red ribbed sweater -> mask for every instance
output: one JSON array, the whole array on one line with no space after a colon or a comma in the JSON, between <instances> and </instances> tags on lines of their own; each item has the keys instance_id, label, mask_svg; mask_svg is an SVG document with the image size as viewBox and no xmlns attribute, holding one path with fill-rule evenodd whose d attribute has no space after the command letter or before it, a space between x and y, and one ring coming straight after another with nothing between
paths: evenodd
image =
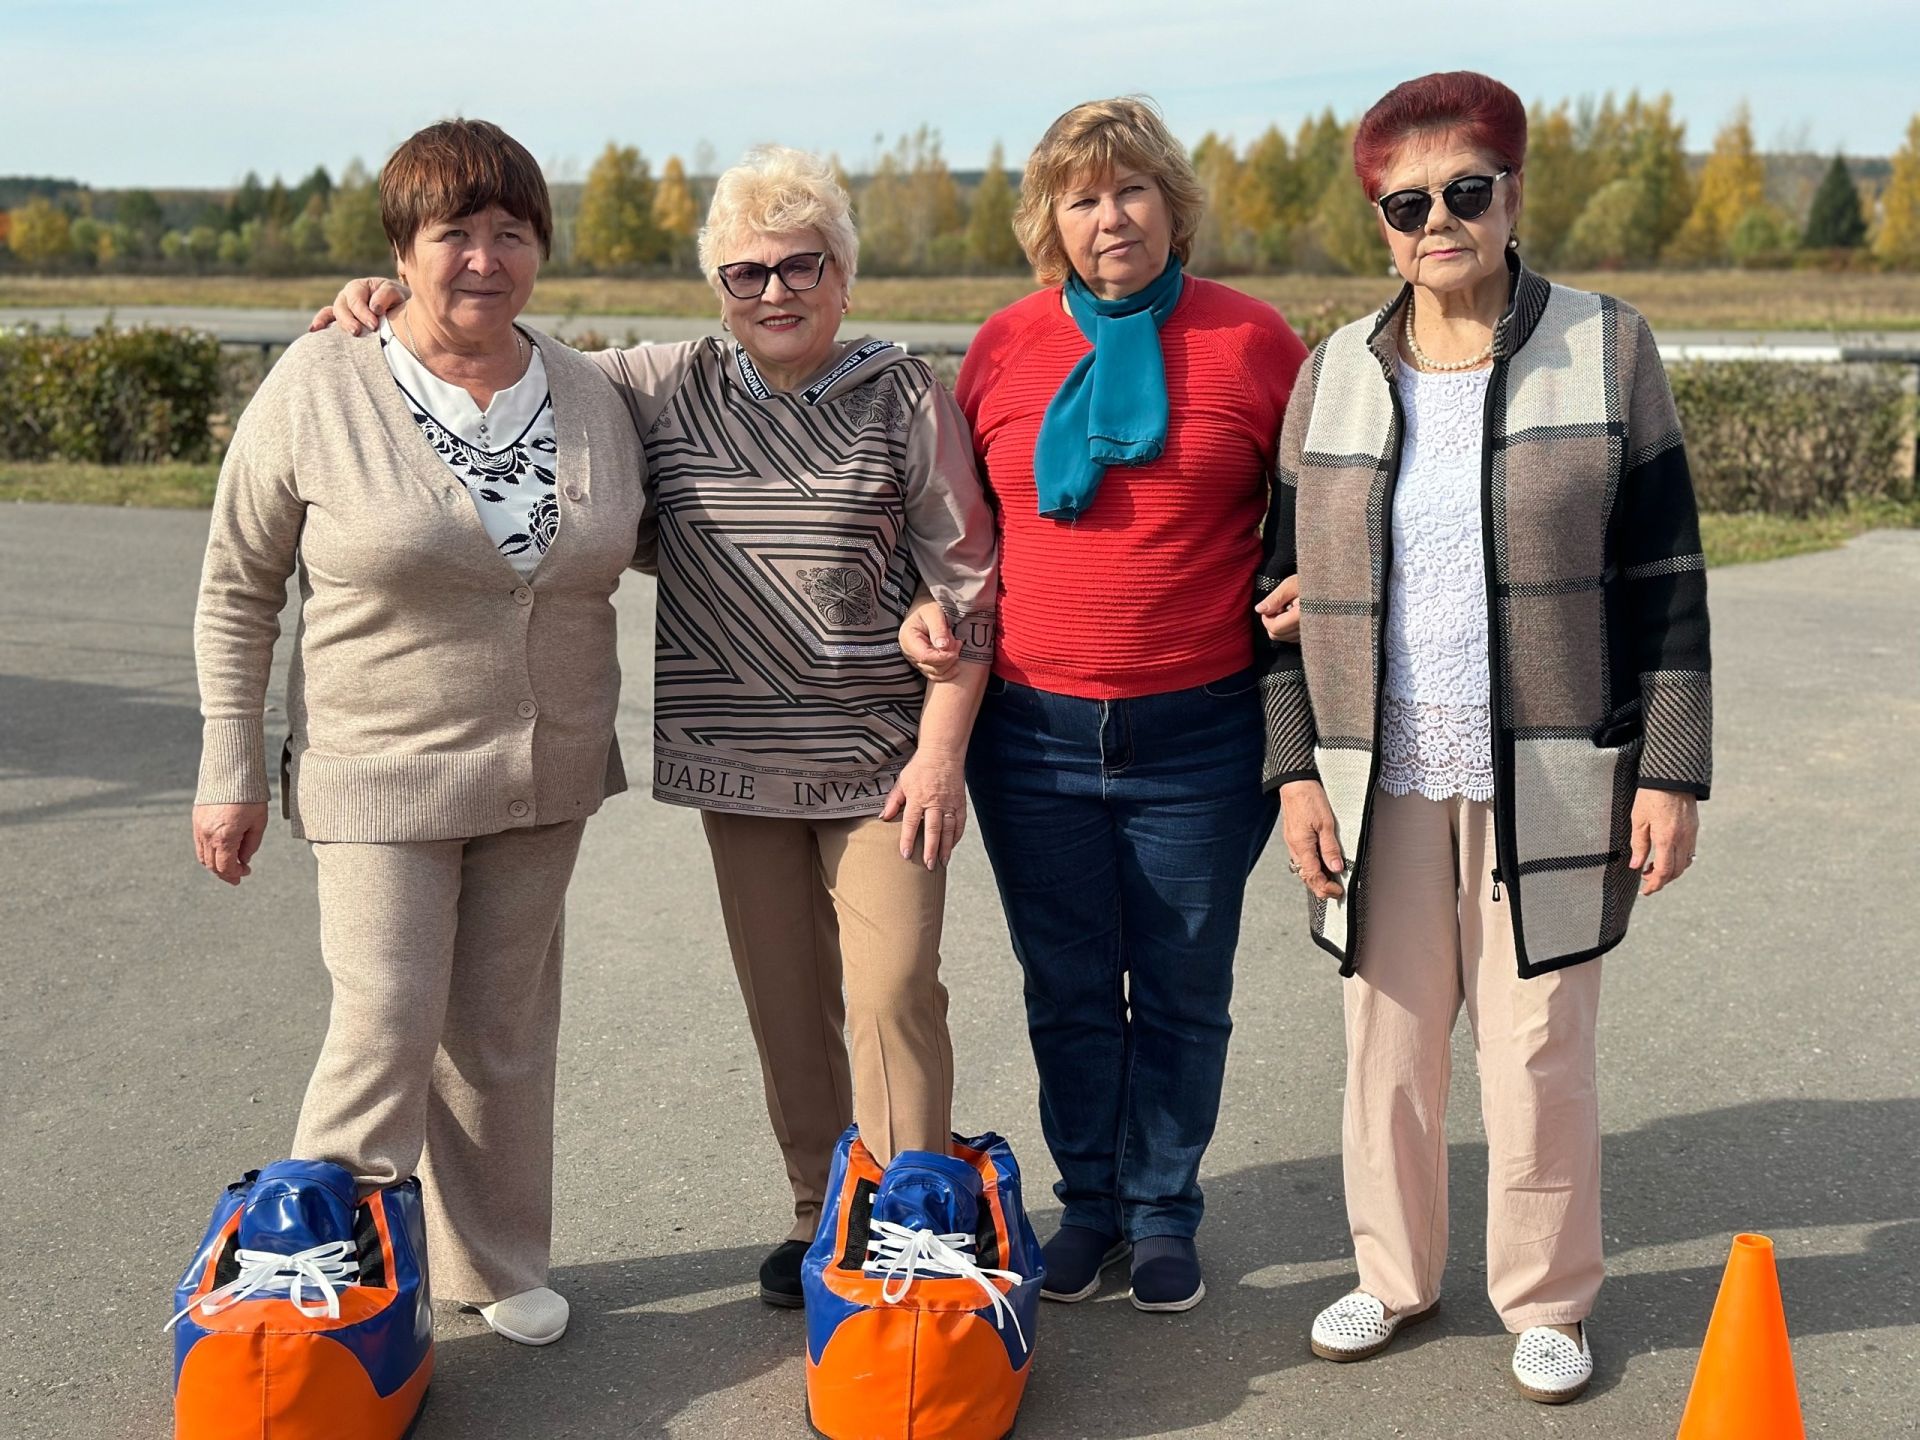
<instances>
[{"instance_id":1,"label":"red ribbed sweater","mask_svg":"<svg viewBox=\"0 0 1920 1440\"><path fill-rule=\"evenodd\" d=\"M1014 682L1084 698L1113 699L1179 690L1222 678L1251 663L1253 583L1278 433L1295 376L1308 352L1275 308L1215 282L1191 276L1160 334L1171 409L1165 453L1147 466L1110 466L1090 507L1073 523L1039 517L1032 453L1046 407L1089 344L1064 310L1057 286L1027 297L988 319L968 351L955 389L996 504L1000 551L999 641L994 672Z\"/></svg>"}]
</instances>

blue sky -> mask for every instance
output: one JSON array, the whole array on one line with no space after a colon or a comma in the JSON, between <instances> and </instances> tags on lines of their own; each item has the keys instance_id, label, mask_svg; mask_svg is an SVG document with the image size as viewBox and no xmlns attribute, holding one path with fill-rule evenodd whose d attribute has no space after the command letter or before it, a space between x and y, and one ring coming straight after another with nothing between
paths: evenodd
<instances>
[{"instance_id":1,"label":"blue sky","mask_svg":"<svg viewBox=\"0 0 1920 1440\"><path fill-rule=\"evenodd\" d=\"M1230 0L1014 0L605 3L601 0L468 0L452 5L183 0L0 0L0 173L65 174L99 186L230 185L249 168L293 179L320 162L336 173L356 155L373 165L417 127L454 112L501 122L562 178L580 174L609 139L636 144L657 164L670 153L727 160L765 139L836 152L855 170L874 152L876 135L933 124L956 168L979 166L996 138L1016 165L1050 120L1074 101L1121 92L1151 93L1189 144L1210 128L1247 140L1275 121L1288 128L1325 106L1354 115L1396 81L1435 69L1474 67L1499 76L1528 99L1670 89L1698 149L1743 99L1751 104L1760 143L1891 154L1919 103L1920 7L1915 0L1756 4L1754 0L1539 0L1524 6L1481 0L1322 0L1310 6Z\"/></svg>"}]
</instances>

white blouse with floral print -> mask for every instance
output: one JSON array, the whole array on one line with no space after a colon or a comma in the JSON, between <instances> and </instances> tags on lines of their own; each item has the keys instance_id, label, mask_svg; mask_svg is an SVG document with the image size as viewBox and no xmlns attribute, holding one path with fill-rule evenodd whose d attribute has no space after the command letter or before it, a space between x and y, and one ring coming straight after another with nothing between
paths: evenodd
<instances>
[{"instance_id":1,"label":"white blouse with floral print","mask_svg":"<svg viewBox=\"0 0 1920 1440\"><path fill-rule=\"evenodd\" d=\"M559 512L555 495L557 442L547 374L538 347L534 345L526 372L515 385L497 392L484 412L467 391L434 375L415 357L383 317L380 328L383 355L426 440L470 494L490 540L522 576L530 576L557 535Z\"/></svg>"}]
</instances>

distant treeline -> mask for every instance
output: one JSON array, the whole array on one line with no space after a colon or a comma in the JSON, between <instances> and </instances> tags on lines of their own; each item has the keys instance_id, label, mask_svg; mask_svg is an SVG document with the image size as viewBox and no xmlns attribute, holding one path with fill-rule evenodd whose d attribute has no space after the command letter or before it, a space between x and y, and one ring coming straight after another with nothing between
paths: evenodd
<instances>
[{"instance_id":1,"label":"distant treeline","mask_svg":"<svg viewBox=\"0 0 1920 1440\"><path fill-rule=\"evenodd\" d=\"M1920 269L1920 113L1891 160L1760 153L1744 108L1717 133L1709 153L1691 155L1668 94L1649 101L1636 94L1533 108L1521 233L1526 252L1537 265L1580 268L1820 265ZM336 179L322 166L292 186L251 173L232 191L99 190L52 177L0 177L0 267L32 272L339 273L389 265L373 178L357 160ZM1372 210L1350 172L1353 122L1328 110L1288 134L1273 126L1247 143L1208 132L1192 154L1210 201L1193 267L1214 274L1296 271L1377 273L1388 264ZM1003 273L1024 268L1010 225L1019 181L997 144L983 172L955 173L944 160L939 133L925 126L880 150L858 175L841 171L859 214L862 271L871 274ZM638 148L610 142L582 182L555 182L555 266L562 271L614 273L686 272L713 182L670 155L657 172Z\"/></svg>"}]
</instances>

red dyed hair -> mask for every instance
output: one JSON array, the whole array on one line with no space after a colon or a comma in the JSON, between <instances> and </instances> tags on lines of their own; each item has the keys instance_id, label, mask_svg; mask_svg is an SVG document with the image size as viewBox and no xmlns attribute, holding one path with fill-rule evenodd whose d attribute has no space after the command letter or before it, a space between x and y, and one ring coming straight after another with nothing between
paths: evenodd
<instances>
[{"instance_id":1,"label":"red dyed hair","mask_svg":"<svg viewBox=\"0 0 1920 1440\"><path fill-rule=\"evenodd\" d=\"M1450 133L1516 175L1522 171L1526 152L1528 127L1525 107L1513 90L1491 77L1472 71L1439 72L1405 82L1391 90L1368 110L1358 125L1354 142L1354 168L1371 202L1377 198L1385 173L1399 149L1414 135Z\"/></svg>"}]
</instances>

